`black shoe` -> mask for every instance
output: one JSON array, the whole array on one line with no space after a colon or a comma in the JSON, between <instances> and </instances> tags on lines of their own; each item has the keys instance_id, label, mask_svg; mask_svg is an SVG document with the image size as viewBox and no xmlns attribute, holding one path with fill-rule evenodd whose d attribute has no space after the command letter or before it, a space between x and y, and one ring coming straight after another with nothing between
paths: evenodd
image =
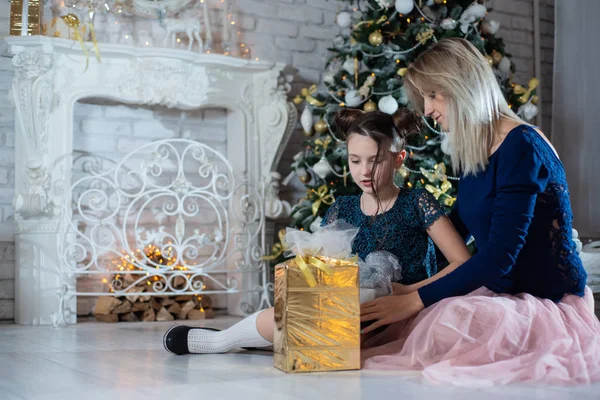
<instances>
[{"instance_id":1,"label":"black shoe","mask_svg":"<svg viewBox=\"0 0 600 400\"><path fill-rule=\"evenodd\" d=\"M169 352L173 354L180 355L189 354L188 341L188 334L191 329L201 329L213 331L218 331L218 329L208 328L203 327L201 328L197 327L193 327L182 325L178 325L169 329L165 334L163 338L163 344L165 349Z\"/></svg>"}]
</instances>

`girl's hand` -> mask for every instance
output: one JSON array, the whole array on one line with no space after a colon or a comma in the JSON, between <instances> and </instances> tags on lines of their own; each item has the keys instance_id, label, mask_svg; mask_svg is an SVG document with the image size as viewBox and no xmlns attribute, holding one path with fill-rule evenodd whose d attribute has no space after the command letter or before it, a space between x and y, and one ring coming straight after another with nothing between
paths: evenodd
<instances>
[{"instance_id":1,"label":"girl's hand","mask_svg":"<svg viewBox=\"0 0 600 400\"><path fill-rule=\"evenodd\" d=\"M375 321L360 333L367 333L376 329L382 326L407 319L424 309L424 306L417 291L404 295L394 295L381 297L372 301L361 304L361 322L368 321Z\"/></svg>"},{"instance_id":2,"label":"girl's hand","mask_svg":"<svg viewBox=\"0 0 600 400\"><path fill-rule=\"evenodd\" d=\"M404 285L399 283L393 282L392 285L392 295L402 295L409 294L417 290L418 289L413 286L415 285Z\"/></svg>"}]
</instances>

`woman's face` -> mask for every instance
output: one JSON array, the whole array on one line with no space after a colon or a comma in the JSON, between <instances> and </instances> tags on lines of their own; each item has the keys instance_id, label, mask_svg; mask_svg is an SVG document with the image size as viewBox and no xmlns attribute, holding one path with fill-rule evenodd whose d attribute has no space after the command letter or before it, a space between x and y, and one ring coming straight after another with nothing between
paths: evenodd
<instances>
[{"instance_id":1,"label":"woman's face","mask_svg":"<svg viewBox=\"0 0 600 400\"><path fill-rule=\"evenodd\" d=\"M351 134L347 141L349 166L351 175L362 191L369 194L373 194L373 186L378 192L389 186L393 186L393 177L395 169L400 167L405 154L404 150L398 154L382 148L379 156L379 160L375 163L378 147L376 141L369 137L357 134ZM375 173L372 180L372 172L375 168Z\"/></svg>"},{"instance_id":2,"label":"woman's face","mask_svg":"<svg viewBox=\"0 0 600 400\"><path fill-rule=\"evenodd\" d=\"M441 127L443 131L448 132L448 126L446 112L446 101L445 97L441 94L437 93L432 93L432 94L424 96L424 111L425 115L430 117L434 119Z\"/></svg>"}]
</instances>

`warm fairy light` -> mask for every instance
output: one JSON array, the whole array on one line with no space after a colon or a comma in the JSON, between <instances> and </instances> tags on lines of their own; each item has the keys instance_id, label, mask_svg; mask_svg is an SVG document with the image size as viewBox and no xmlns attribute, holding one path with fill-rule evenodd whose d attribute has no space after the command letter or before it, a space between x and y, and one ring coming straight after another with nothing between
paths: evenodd
<instances>
[{"instance_id":1,"label":"warm fairy light","mask_svg":"<svg viewBox=\"0 0 600 400\"><path fill-rule=\"evenodd\" d=\"M420 179L420 181L423 185L425 183L424 179Z\"/></svg>"},{"instance_id":2,"label":"warm fairy light","mask_svg":"<svg viewBox=\"0 0 600 400\"><path fill-rule=\"evenodd\" d=\"M341 107L344 107L345 105L346 104L342 102L338 105Z\"/></svg>"},{"instance_id":3,"label":"warm fairy light","mask_svg":"<svg viewBox=\"0 0 600 400\"><path fill-rule=\"evenodd\" d=\"M410 18L407 18L407 23L410 23Z\"/></svg>"},{"instance_id":4,"label":"warm fairy light","mask_svg":"<svg viewBox=\"0 0 600 400\"><path fill-rule=\"evenodd\" d=\"M239 46L243 48L244 46L245 48L245 44L243 43Z\"/></svg>"},{"instance_id":5,"label":"warm fairy light","mask_svg":"<svg viewBox=\"0 0 600 400\"><path fill-rule=\"evenodd\" d=\"M156 275L154 278L155 281L158 281L159 279L158 275L157 277Z\"/></svg>"},{"instance_id":6,"label":"warm fairy light","mask_svg":"<svg viewBox=\"0 0 600 400\"><path fill-rule=\"evenodd\" d=\"M231 25L235 25L235 21L231 21Z\"/></svg>"},{"instance_id":7,"label":"warm fairy light","mask_svg":"<svg viewBox=\"0 0 600 400\"><path fill-rule=\"evenodd\" d=\"M255 61L259 61L259 57L257 57L256 56Z\"/></svg>"},{"instance_id":8,"label":"warm fairy light","mask_svg":"<svg viewBox=\"0 0 600 400\"><path fill-rule=\"evenodd\" d=\"M102 281L102 283L106 284L108 281L106 278L103 278Z\"/></svg>"},{"instance_id":9,"label":"warm fairy light","mask_svg":"<svg viewBox=\"0 0 600 400\"><path fill-rule=\"evenodd\" d=\"M407 186L410 187L414 186L409 182L407 182Z\"/></svg>"},{"instance_id":10,"label":"warm fairy light","mask_svg":"<svg viewBox=\"0 0 600 400\"><path fill-rule=\"evenodd\" d=\"M179 39L178 37L176 41L178 42L176 43L178 43L182 42L181 41L180 37Z\"/></svg>"},{"instance_id":11,"label":"warm fairy light","mask_svg":"<svg viewBox=\"0 0 600 400\"><path fill-rule=\"evenodd\" d=\"M147 285L150 286L151 284L151 282L149 281L147 281Z\"/></svg>"}]
</instances>

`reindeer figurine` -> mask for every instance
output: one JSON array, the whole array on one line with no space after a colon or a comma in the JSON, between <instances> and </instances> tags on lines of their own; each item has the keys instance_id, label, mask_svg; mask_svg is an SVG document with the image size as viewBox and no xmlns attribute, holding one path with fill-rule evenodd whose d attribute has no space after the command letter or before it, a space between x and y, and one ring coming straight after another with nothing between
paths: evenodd
<instances>
[{"instance_id":1,"label":"reindeer figurine","mask_svg":"<svg viewBox=\"0 0 600 400\"><path fill-rule=\"evenodd\" d=\"M203 53L203 42L201 35L202 26L199 18L187 17L179 19L175 18L165 18L165 11L159 13L159 20L160 26L166 30L166 35L163 44L166 48L170 38L171 40L171 47L175 47L177 33L186 33L189 42L188 47L188 51L191 51L194 40L194 38L198 41L199 47L199 52Z\"/></svg>"}]
</instances>

